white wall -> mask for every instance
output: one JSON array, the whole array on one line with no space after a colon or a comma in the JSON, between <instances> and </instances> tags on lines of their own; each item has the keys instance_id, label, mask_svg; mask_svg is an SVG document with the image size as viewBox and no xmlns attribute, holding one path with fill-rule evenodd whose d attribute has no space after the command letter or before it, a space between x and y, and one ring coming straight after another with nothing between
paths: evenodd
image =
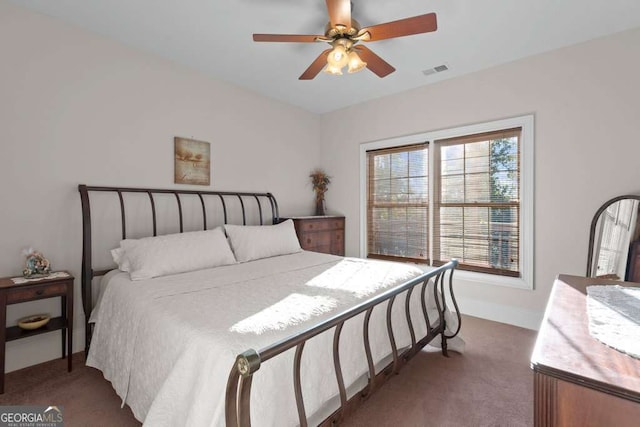
<instances>
[{"instance_id":1,"label":"white wall","mask_svg":"<svg viewBox=\"0 0 640 427\"><path fill-rule=\"evenodd\" d=\"M20 251L30 245L42 251L57 269L67 269L80 277L81 245L81 213L77 184L173 188L173 136L191 137L210 142L212 149L212 190L271 191L279 199L282 214L312 213L313 195L307 181L309 172L319 160L319 117L223 82L213 80L196 72L46 17L0 1L0 201L0 276L20 274L24 261ZM60 356L59 332L12 342L7 345L7 372ZM58 310L58 301L44 300L39 302L9 306L8 323L24 315ZM76 280L75 349L83 349L83 318L80 294L80 281Z\"/></svg>"},{"instance_id":2,"label":"white wall","mask_svg":"<svg viewBox=\"0 0 640 427\"><path fill-rule=\"evenodd\" d=\"M616 195L631 193L640 194L640 150L638 121L640 117L640 29L631 31L533 57L327 114L322 117L321 163L333 178L331 189L327 194L327 204L347 217L347 255L357 256L359 247L359 178L358 161L359 145L366 142L533 113L535 117L535 220L534 291L458 282L456 286L463 312L533 328L538 327L555 276L559 273L585 275L589 226L594 213L603 202Z\"/></svg>"},{"instance_id":3,"label":"white wall","mask_svg":"<svg viewBox=\"0 0 640 427\"><path fill-rule=\"evenodd\" d=\"M366 103L320 117L274 101L152 56L0 0L0 276L18 274L23 264L21 249L31 245L43 251L57 268L70 270L80 276L81 224L77 184L173 187L173 136L185 136L211 142L213 159L212 189L271 191L277 196L284 214L311 213L313 196L306 180L310 169L320 164L334 177L327 199L328 208L347 215L347 255L359 255L358 166L359 143L531 113L536 115L535 204L535 291L528 291L457 282L463 312L535 328L541 318L553 279L557 273L585 274L589 223L594 212L607 198L624 193L640 193L639 148L636 123L640 115L640 54L640 30L631 31ZM6 371L59 357L59 336L57 332L8 343ZM9 307L9 323L24 315L57 310L57 303L45 301ZM79 281L76 281L76 350L83 349L83 322Z\"/></svg>"}]
</instances>

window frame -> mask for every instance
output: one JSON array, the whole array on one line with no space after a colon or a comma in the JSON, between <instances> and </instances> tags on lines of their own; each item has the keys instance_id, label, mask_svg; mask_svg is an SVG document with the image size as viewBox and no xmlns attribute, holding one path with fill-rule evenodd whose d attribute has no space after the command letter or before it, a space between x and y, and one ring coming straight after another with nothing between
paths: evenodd
<instances>
[{"instance_id":1,"label":"window frame","mask_svg":"<svg viewBox=\"0 0 640 427\"><path fill-rule=\"evenodd\" d=\"M486 273L459 270L456 274L458 278L468 281L530 290L534 290L534 218L534 114L521 116L433 131L391 138L360 144L360 257L365 258L367 254L367 231L368 227L367 196L367 151L404 146L427 142L431 148L436 146L437 141L521 127L522 131L520 143L521 156L520 175L521 194L520 207L520 244L519 253L521 277L512 277ZM434 211L430 208L429 213L430 228L429 243L429 254L433 253L433 229ZM435 185L429 185L429 202L435 200ZM435 156L429 155L429 167L430 175L434 170ZM432 268L422 263L422 268Z\"/></svg>"}]
</instances>

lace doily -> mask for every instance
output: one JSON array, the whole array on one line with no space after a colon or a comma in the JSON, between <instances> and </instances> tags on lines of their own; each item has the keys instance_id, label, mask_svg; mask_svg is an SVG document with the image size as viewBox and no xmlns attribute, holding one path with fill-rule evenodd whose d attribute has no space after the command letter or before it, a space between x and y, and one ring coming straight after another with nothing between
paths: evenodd
<instances>
[{"instance_id":1,"label":"lace doily","mask_svg":"<svg viewBox=\"0 0 640 427\"><path fill-rule=\"evenodd\" d=\"M36 282L41 280L45 280L59 278L69 277L69 274L65 272L53 272L48 275L43 277L29 278L19 277L11 278L14 284L22 284L32 282Z\"/></svg>"},{"instance_id":2,"label":"lace doily","mask_svg":"<svg viewBox=\"0 0 640 427\"><path fill-rule=\"evenodd\" d=\"M610 347L636 358L640 358L640 288L624 287L617 285L587 286L587 310L589 321L589 331L592 336Z\"/></svg>"}]
</instances>

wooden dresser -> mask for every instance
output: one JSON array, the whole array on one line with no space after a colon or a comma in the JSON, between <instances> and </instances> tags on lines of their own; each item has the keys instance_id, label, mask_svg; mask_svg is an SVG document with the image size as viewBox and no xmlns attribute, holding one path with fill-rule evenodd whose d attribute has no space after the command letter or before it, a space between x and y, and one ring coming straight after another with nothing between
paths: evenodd
<instances>
[{"instance_id":1,"label":"wooden dresser","mask_svg":"<svg viewBox=\"0 0 640 427\"><path fill-rule=\"evenodd\" d=\"M301 247L305 250L330 254L344 256L345 252L344 236L345 228L345 216L298 216L296 217L281 218L284 220L292 218L295 228Z\"/></svg>"},{"instance_id":2,"label":"wooden dresser","mask_svg":"<svg viewBox=\"0 0 640 427\"><path fill-rule=\"evenodd\" d=\"M560 275L555 281L533 352L531 363L534 373L534 426L640 426L640 361L603 344L589 335L586 302L586 286L604 284L640 287L640 284L599 279Z\"/></svg>"}]
</instances>

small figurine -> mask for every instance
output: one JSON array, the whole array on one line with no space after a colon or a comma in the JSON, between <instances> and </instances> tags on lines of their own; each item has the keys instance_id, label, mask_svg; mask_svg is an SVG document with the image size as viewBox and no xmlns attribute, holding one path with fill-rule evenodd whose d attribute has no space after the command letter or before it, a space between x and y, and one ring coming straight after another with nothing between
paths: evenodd
<instances>
[{"instance_id":1,"label":"small figurine","mask_svg":"<svg viewBox=\"0 0 640 427\"><path fill-rule=\"evenodd\" d=\"M23 276L26 278L32 277L36 275L48 275L51 271L51 266L49 260L44 257L40 252L36 251L32 248L29 248L23 251L23 253L26 257L26 266L23 270Z\"/></svg>"}]
</instances>

